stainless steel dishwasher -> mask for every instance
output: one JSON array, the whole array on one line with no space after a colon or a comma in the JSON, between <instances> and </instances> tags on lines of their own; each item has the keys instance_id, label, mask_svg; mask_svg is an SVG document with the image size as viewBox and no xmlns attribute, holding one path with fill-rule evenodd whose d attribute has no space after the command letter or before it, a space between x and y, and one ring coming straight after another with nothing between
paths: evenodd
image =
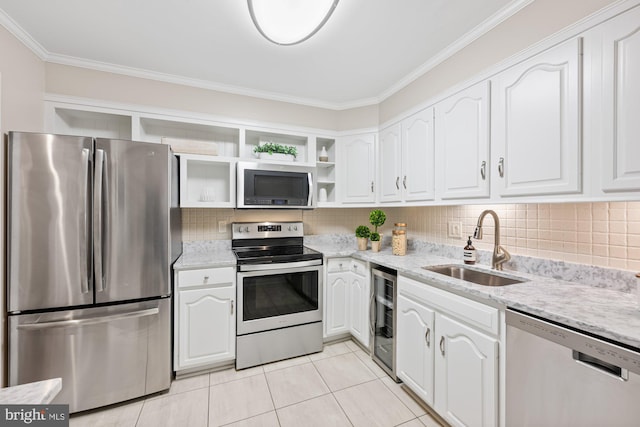
<instances>
[{"instance_id":1,"label":"stainless steel dishwasher","mask_svg":"<svg viewBox=\"0 0 640 427\"><path fill-rule=\"evenodd\" d=\"M612 343L508 308L506 315L506 426L512 427L541 426L567 427L640 426L640 351Z\"/></svg>"}]
</instances>

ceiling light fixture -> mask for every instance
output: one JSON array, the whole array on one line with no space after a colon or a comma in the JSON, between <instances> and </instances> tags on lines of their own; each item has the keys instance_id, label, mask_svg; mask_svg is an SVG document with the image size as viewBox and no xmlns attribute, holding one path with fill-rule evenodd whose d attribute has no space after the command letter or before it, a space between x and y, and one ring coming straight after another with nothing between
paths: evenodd
<instances>
[{"instance_id":1,"label":"ceiling light fixture","mask_svg":"<svg viewBox=\"0 0 640 427\"><path fill-rule=\"evenodd\" d=\"M268 40L279 45L295 45L308 39L316 33L327 21L336 7L339 0L247 0L250 15L258 31Z\"/></svg>"}]
</instances>

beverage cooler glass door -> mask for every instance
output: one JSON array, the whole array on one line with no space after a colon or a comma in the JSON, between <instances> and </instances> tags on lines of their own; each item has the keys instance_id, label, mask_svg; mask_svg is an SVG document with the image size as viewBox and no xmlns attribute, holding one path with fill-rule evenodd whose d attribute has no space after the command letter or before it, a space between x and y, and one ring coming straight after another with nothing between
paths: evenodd
<instances>
[{"instance_id":1,"label":"beverage cooler glass door","mask_svg":"<svg viewBox=\"0 0 640 427\"><path fill-rule=\"evenodd\" d=\"M372 320L373 350L373 358L382 364L389 374L394 375L395 367L394 318L394 313L396 301L396 290L395 286L396 278L389 274L373 269L372 270L372 278L373 282L372 291Z\"/></svg>"},{"instance_id":2,"label":"beverage cooler glass door","mask_svg":"<svg viewBox=\"0 0 640 427\"><path fill-rule=\"evenodd\" d=\"M246 334L314 322L322 321L322 283L321 274L322 266L287 268L283 264L283 269L238 273L238 302L239 310L237 324L237 331L238 335Z\"/></svg>"}]
</instances>

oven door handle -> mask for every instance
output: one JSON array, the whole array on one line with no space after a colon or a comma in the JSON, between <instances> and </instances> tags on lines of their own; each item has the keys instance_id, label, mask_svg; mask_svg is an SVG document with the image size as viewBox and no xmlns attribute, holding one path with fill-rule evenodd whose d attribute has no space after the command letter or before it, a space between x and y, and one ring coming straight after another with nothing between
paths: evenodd
<instances>
[{"instance_id":1,"label":"oven door handle","mask_svg":"<svg viewBox=\"0 0 640 427\"><path fill-rule=\"evenodd\" d=\"M314 260L303 261L282 263L266 264L242 264L238 266L240 272L264 271L275 270L287 270L293 268L305 267L322 265L322 259L318 259Z\"/></svg>"}]
</instances>

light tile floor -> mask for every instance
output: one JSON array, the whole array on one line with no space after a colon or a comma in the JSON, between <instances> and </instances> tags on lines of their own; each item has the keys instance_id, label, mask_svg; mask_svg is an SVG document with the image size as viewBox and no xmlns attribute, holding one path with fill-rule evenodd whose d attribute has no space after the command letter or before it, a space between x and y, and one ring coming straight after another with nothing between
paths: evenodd
<instances>
[{"instance_id":1,"label":"light tile floor","mask_svg":"<svg viewBox=\"0 0 640 427\"><path fill-rule=\"evenodd\" d=\"M239 371L228 369L173 381L169 392L100 410L74 415L70 418L70 426L154 427L163 426L214 427L218 426L251 427L327 426L380 427L441 427L438 423L397 384L393 381L352 341L325 345L324 352Z\"/></svg>"}]
</instances>

